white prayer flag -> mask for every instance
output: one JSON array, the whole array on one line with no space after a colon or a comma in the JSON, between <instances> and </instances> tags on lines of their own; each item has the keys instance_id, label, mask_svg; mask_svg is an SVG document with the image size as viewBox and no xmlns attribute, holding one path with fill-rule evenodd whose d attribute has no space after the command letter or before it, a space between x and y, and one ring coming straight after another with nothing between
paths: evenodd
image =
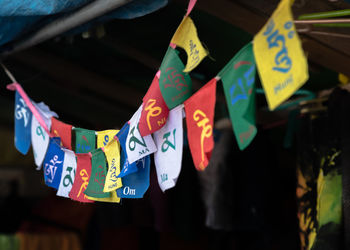
<instances>
[{"instance_id":1,"label":"white prayer flag","mask_svg":"<svg viewBox=\"0 0 350 250\"><path fill-rule=\"evenodd\" d=\"M63 166L62 175L59 187L57 193L58 196L69 198L69 192L71 191L75 177L77 166L76 156L75 156L74 152L68 149L62 148L65 154L64 157L64 161Z\"/></svg>"},{"instance_id":2,"label":"white prayer flag","mask_svg":"<svg viewBox=\"0 0 350 250\"><path fill-rule=\"evenodd\" d=\"M151 135L148 135L144 137L142 137L139 130L138 125L141 116L142 108L142 104L132 117L129 122L130 126L128 135L126 141L126 150L129 163L130 164L150 154L155 152L157 149Z\"/></svg>"},{"instance_id":3,"label":"white prayer flag","mask_svg":"<svg viewBox=\"0 0 350 250\"><path fill-rule=\"evenodd\" d=\"M154 133L154 137L157 148L157 152L155 152L154 157L157 174L158 181L159 185L163 192L175 186L176 182L181 170L183 147L183 105L180 105L169 111L169 116L167 122L164 127Z\"/></svg>"},{"instance_id":4,"label":"white prayer flag","mask_svg":"<svg viewBox=\"0 0 350 250\"><path fill-rule=\"evenodd\" d=\"M39 123L35 116L33 115L32 119L31 130L31 140L32 144L35 163L37 166L37 170L40 170L42 166L43 161L45 157L49 142L50 137L44 129ZM34 102L32 102L33 104L36 108L46 124L47 127L50 131L51 125L51 118L52 116L57 117L57 114L49 109L49 107L42 102L38 104Z\"/></svg>"}]
</instances>

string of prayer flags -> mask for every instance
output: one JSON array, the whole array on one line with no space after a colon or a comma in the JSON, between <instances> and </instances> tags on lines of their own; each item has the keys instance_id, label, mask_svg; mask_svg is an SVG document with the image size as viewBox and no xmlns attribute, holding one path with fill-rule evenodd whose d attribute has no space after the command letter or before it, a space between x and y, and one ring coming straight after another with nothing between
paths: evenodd
<instances>
[{"instance_id":1,"label":"string of prayer flags","mask_svg":"<svg viewBox=\"0 0 350 250\"><path fill-rule=\"evenodd\" d=\"M23 154L27 154L31 144L31 125L32 113L28 107L24 100L18 92L19 91L16 91L15 98L15 112L14 110L15 116L15 146L19 152Z\"/></svg>"},{"instance_id":2,"label":"string of prayer flags","mask_svg":"<svg viewBox=\"0 0 350 250\"><path fill-rule=\"evenodd\" d=\"M141 136L146 136L156 131L165 125L169 112L169 110L162 96L159 86L159 79L156 74L151 85L143 99L143 106L141 115L139 123L139 128Z\"/></svg>"},{"instance_id":3,"label":"string of prayer flags","mask_svg":"<svg viewBox=\"0 0 350 250\"><path fill-rule=\"evenodd\" d=\"M31 143L32 145L35 164L37 165L37 170L40 170L49 144L50 138L50 136L40 124L36 117L32 115L31 134ZM45 122L48 129L52 128L51 127L51 117L55 116L57 117L56 113L51 111L44 103L41 103L37 104L33 102L33 106L34 105Z\"/></svg>"},{"instance_id":4,"label":"string of prayer flags","mask_svg":"<svg viewBox=\"0 0 350 250\"><path fill-rule=\"evenodd\" d=\"M76 154L77 164L77 169L74 180L72 188L69 194L69 197L73 200L74 200L86 203L91 203L95 201L93 201L88 199L84 192L86 189L88 185L90 179L91 173L91 154L89 153L85 153L81 154Z\"/></svg>"},{"instance_id":5,"label":"string of prayer flags","mask_svg":"<svg viewBox=\"0 0 350 250\"><path fill-rule=\"evenodd\" d=\"M148 154L147 156L135 162L138 168L138 171L132 174L122 177L123 187L119 189L117 189L117 193L118 197L123 198L142 198L149 186L150 172L150 157Z\"/></svg>"},{"instance_id":6,"label":"string of prayer flags","mask_svg":"<svg viewBox=\"0 0 350 250\"><path fill-rule=\"evenodd\" d=\"M186 116L187 131L187 135L190 149L195 166L197 170L204 170L207 166L209 162L212 151L214 146L213 133L214 116L216 96L216 87L217 81L215 77L200 89L184 103Z\"/></svg>"},{"instance_id":7,"label":"string of prayer flags","mask_svg":"<svg viewBox=\"0 0 350 250\"><path fill-rule=\"evenodd\" d=\"M116 177L123 177L129 174L130 174L134 173L138 171L138 169L135 162L131 164L129 164L129 162L126 150L126 139L128 135L129 131L129 125L127 122L118 133L117 136L117 137L119 141L121 149L120 154L120 161L121 171L119 175Z\"/></svg>"},{"instance_id":8,"label":"string of prayer flags","mask_svg":"<svg viewBox=\"0 0 350 250\"><path fill-rule=\"evenodd\" d=\"M140 133L138 124L140 119L141 114L143 105L141 105L132 117L129 122L130 123L130 127L128 135L126 139L126 150L127 156L129 163L130 164L150 154L155 152L157 150L154 142L151 135L146 136L142 137Z\"/></svg>"},{"instance_id":9,"label":"string of prayer flags","mask_svg":"<svg viewBox=\"0 0 350 250\"><path fill-rule=\"evenodd\" d=\"M176 182L181 170L182 157L183 149L183 105L179 105L179 106L171 110L166 125L159 130L154 133L155 142L157 146L157 150L154 154L154 158L158 181L160 187L163 192L175 186Z\"/></svg>"},{"instance_id":10,"label":"string of prayer flags","mask_svg":"<svg viewBox=\"0 0 350 250\"><path fill-rule=\"evenodd\" d=\"M234 133L240 150L244 150L252 141L257 133L257 130L255 124L255 81L256 67L252 47L252 43L249 43L239 51L218 75L222 80L229 113Z\"/></svg>"},{"instance_id":11,"label":"string of prayer flags","mask_svg":"<svg viewBox=\"0 0 350 250\"><path fill-rule=\"evenodd\" d=\"M301 43L295 28L291 8L292 0L281 0L277 8L263 28L255 36L253 42L253 48L256 62L269 107L270 111L274 109L293 94L297 90L308 80L308 65L302 48Z\"/></svg>"},{"instance_id":12,"label":"string of prayer flags","mask_svg":"<svg viewBox=\"0 0 350 250\"><path fill-rule=\"evenodd\" d=\"M87 153L93 151L95 148L96 150L96 135L95 131L91 130L84 129L80 128L74 128L76 140L76 148L75 152L78 153Z\"/></svg>"},{"instance_id":13,"label":"string of prayer flags","mask_svg":"<svg viewBox=\"0 0 350 250\"><path fill-rule=\"evenodd\" d=\"M64 151L61 149L60 144L60 138L58 137L52 137L54 138L50 138L50 142L48 148L44 161L44 174L45 184L50 187L57 189L58 189L60 184L62 173L64 157Z\"/></svg>"},{"instance_id":14,"label":"string of prayer flags","mask_svg":"<svg viewBox=\"0 0 350 250\"><path fill-rule=\"evenodd\" d=\"M120 161L121 163L120 154L120 147L119 142L116 138L115 140L111 140L104 149L105 154L108 164L108 170L106 178L106 180L103 191L106 192L110 192L122 187L122 182L121 178L117 178L120 173Z\"/></svg>"},{"instance_id":15,"label":"string of prayer flags","mask_svg":"<svg viewBox=\"0 0 350 250\"><path fill-rule=\"evenodd\" d=\"M113 141L113 139L119 131L120 130L116 130L110 129L112 130L97 131L97 148L101 148L106 146L106 145L112 141Z\"/></svg>"},{"instance_id":16,"label":"string of prayer flags","mask_svg":"<svg viewBox=\"0 0 350 250\"><path fill-rule=\"evenodd\" d=\"M160 67L160 75L159 82L160 90L165 101L169 109L171 109L181 104L192 95L192 84L191 79L188 73L183 72L184 66L181 60L178 55L178 51L174 49L169 46Z\"/></svg>"},{"instance_id":17,"label":"string of prayer flags","mask_svg":"<svg viewBox=\"0 0 350 250\"><path fill-rule=\"evenodd\" d=\"M71 146L72 136L72 125L67 124L60 121L53 117L51 119L51 133L53 136L60 137L61 139L62 146L68 149L72 150L72 144Z\"/></svg>"},{"instance_id":18,"label":"string of prayer flags","mask_svg":"<svg viewBox=\"0 0 350 250\"><path fill-rule=\"evenodd\" d=\"M92 166L90 179L87 187L83 194L85 194L90 197L101 198L105 198L109 197L109 193L104 193L103 190L105 182L106 176L106 161L105 156L101 148L99 148L91 152L92 156L91 163Z\"/></svg>"},{"instance_id":19,"label":"string of prayer flags","mask_svg":"<svg viewBox=\"0 0 350 250\"><path fill-rule=\"evenodd\" d=\"M71 191L75 177L77 168L77 162L76 157L73 151L66 149L63 148L64 154L64 159L63 164L62 175L59 187L57 193L58 196L69 198L69 192Z\"/></svg>"},{"instance_id":20,"label":"string of prayer flags","mask_svg":"<svg viewBox=\"0 0 350 250\"><path fill-rule=\"evenodd\" d=\"M202 60L208 55L208 53L201 43L199 39L197 34L197 30L192 20L189 16L185 16L175 33L171 41L171 43L175 44L185 50L187 54L187 62L184 72L189 72L199 65Z\"/></svg>"}]
</instances>

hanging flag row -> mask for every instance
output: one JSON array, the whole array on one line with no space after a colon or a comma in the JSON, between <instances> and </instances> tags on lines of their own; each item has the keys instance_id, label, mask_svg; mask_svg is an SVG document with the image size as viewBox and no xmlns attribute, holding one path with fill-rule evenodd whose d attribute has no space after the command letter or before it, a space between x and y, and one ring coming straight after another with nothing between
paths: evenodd
<instances>
[{"instance_id":1,"label":"hanging flag row","mask_svg":"<svg viewBox=\"0 0 350 250\"><path fill-rule=\"evenodd\" d=\"M257 133L255 118L255 76L258 69L266 95L270 109L274 109L293 94L308 78L307 62L293 23L290 0L282 0L268 22L254 38L253 42L244 46L218 74L194 94L189 73L209 54L199 40L196 28L189 14L196 1L190 1L187 13L172 38L160 67L153 80L138 109L120 130L97 131L74 127L59 120L57 114L49 109L45 104L33 102L18 83L9 84L8 89L16 91L15 98L15 146L22 154L26 154L32 144L35 163L39 171L42 167L46 185L57 190L57 195L82 202L106 201L119 203L121 198L142 198L149 186L150 158L153 154L160 189L164 191L175 186L181 170L183 143L183 118L186 117L187 137L194 164L197 170L204 170L208 165L214 145L213 134L217 82L222 81L235 136L240 150L246 149ZM187 65L183 64L178 54L177 45L187 52Z\"/></svg>"}]
</instances>

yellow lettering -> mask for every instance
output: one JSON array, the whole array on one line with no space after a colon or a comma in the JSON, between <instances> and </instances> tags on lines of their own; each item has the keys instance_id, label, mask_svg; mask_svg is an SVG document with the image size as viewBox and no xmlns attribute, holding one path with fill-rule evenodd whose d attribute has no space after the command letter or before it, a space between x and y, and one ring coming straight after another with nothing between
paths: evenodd
<instances>
[{"instance_id":1,"label":"yellow lettering","mask_svg":"<svg viewBox=\"0 0 350 250\"><path fill-rule=\"evenodd\" d=\"M160 119L162 120L157 121L158 126L160 126L164 124L166 120L165 118Z\"/></svg>"},{"instance_id":2,"label":"yellow lettering","mask_svg":"<svg viewBox=\"0 0 350 250\"><path fill-rule=\"evenodd\" d=\"M209 138L212 134L212 126L209 124L207 124L211 121L206 117L206 114L202 111L198 109L194 112L193 117L194 121L198 122L197 123L197 126L202 128L201 139L201 155L202 161L199 166L200 168L204 168L204 140L205 138Z\"/></svg>"},{"instance_id":3,"label":"yellow lettering","mask_svg":"<svg viewBox=\"0 0 350 250\"><path fill-rule=\"evenodd\" d=\"M86 170L84 169L83 168L80 172L80 176L82 177L83 183L81 186L78 194L77 197L79 197L82 191L86 189L88 185L88 182L89 176ZM86 198L86 195L83 196Z\"/></svg>"},{"instance_id":4,"label":"yellow lettering","mask_svg":"<svg viewBox=\"0 0 350 250\"><path fill-rule=\"evenodd\" d=\"M54 130L54 133L56 137L60 137L58 131L56 130Z\"/></svg>"},{"instance_id":5,"label":"yellow lettering","mask_svg":"<svg viewBox=\"0 0 350 250\"><path fill-rule=\"evenodd\" d=\"M147 112L147 117L146 117L149 130L151 130L150 117L155 117L160 115L162 111L161 107L156 106L154 107L155 103L156 105L156 100L154 99L149 99L147 102L145 109L148 113Z\"/></svg>"}]
</instances>

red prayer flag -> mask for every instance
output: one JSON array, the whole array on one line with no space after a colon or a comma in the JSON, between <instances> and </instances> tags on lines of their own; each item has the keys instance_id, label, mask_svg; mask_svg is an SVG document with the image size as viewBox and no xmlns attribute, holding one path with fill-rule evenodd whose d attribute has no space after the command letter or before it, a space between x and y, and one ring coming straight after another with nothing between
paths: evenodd
<instances>
[{"instance_id":1,"label":"red prayer flag","mask_svg":"<svg viewBox=\"0 0 350 250\"><path fill-rule=\"evenodd\" d=\"M59 137L61 138L61 142L64 147L69 149L72 150L71 142L72 134L72 125L67 124L60 121L53 117L51 119L51 134L55 137Z\"/></svg>"},{"instance_id":2,"label":"red prayer flag","mask_svg":"<svg viewBox=\"0 0 350 250\"><path fill-rule=\"evenodd\" d=\"M91 163L91 154L89 153L83 153L79 154L76 154L77 160L77 167L75 175L75 177L72 188L69 194L69 197L73 200L79 201L81 202L90 203L94 201L87 199L86 195L84 193L88 185L90 178L92 166Z\"/></svg>"},{"instance_id":3,"label":"red prayer flag","mask_svg":"<svg viewBox=\"0 0 350 250\"><path fill-rule=\"evenodd\" d=\"M159 79L156 74L153 80L151 85L143 99L143 106L141 116L139 122L139 130L142 137L146 136L158 130L165 125L169 112L169 110L162 96L159 85Z\"/></svg>"},{"instance_id":4,"label":"red prayer flag","mask_svg":"<svg viewBox=\"0 0 350 250\"><path fill-rule=\"evenodd\" d=\"M209 162L214 145L213 134L214 115L216 96L216 88L217 80L214 78L205 85L192 96L184 102L185 109L186 115L187 133L189 145L194 163L197 170L204 170Z\"/></svg>"}]
</instances>

